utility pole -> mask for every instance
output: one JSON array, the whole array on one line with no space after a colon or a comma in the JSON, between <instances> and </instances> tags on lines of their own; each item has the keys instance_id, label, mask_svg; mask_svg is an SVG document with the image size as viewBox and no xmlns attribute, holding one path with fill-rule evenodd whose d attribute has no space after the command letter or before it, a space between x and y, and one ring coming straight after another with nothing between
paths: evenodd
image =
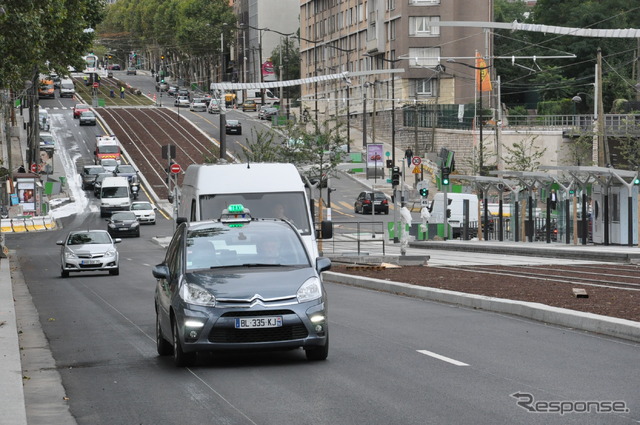
<instances>
[{"instance_id":1,"label":"utility pole","mask_svg":"<svg viewBox=\"0 0 640 425\"><path fill-rule=\"evenodd\" d=\"M598 146L598 166L604 167L610 164L610 160L604 133L605 126L604 125L604 121L602 91L602 54L600 46L597 50L597 84L596 89L598 100L597 128Z\"/></svg>"}]
</instances>

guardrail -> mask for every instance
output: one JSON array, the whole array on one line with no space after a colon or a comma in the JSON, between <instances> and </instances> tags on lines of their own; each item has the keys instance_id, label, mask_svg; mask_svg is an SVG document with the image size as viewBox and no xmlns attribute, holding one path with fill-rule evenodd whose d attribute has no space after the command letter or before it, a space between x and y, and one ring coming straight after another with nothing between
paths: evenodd
<instances>
[{"instance_id":1,"label":"guardrail","mask_svg":"<svg viewBox=\"0 0 640 425\"><path fill-rule=\"evenodd\" d=\"M2 233L18 233L53 230L57 228L57 224L54 218L50 216L19 216L21 217L16 217L4 219L0 219L0 228Z\"/></svg>"},{"instance_id":2,"label":"guardrail","mask_svg":"<svg viewBox=\"0 0 640 425\"><path fill-rule=\"evenodd\" d=\"M385 255L386 251L385 238L386 240L385 228L386 224L381 222L361 222L333 221L333 239L326 239L321 241L323 254L350 254L357 255L378 254Z\"/></svg>"}]
</instances>

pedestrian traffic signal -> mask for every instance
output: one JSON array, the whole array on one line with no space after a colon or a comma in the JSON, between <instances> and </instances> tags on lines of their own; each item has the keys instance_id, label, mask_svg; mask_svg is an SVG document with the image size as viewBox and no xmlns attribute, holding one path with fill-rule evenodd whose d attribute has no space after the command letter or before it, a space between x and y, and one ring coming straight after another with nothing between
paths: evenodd
<instances>
[{"instance_id":1,"label":"pedestrian traffic signal","mask_svg":"<svg viewBox=\"0 0 640 425\"><path fill-rule=\"evenodd\" d=\"M427 188L420 188L419 191L420 195L425 198L428 197L429 192Z\"/></svg>"},{"instance_id":2,"label":"pedestrian traffic signal","mask_svg":"<svg viewBox=\"0 0 640 425\"><path fill-rule=\"evenodd\" d=\"M449 179L450 169L447 167L442 167L441 172L441 181L442 185L449 185Z\"/></svg>"},{"instance_id":3,"label":"pedestrian traffic signal","mask_svg":"<svg viewBox=\"0 0 640 425\"><path fill-rule=\"evenodd\" d=\"M398 186L400 183L400 168L396 166L392 168L392 186Z\"/></svg>"},{"instance_id":4,"label":"pedestrian traffic signal","mask_svg":"<svg viewBox=\"0 0 640 425\"><path fill-rule=\"evenodd\" d=\"M640 177L636 177L633 182L634 185L640 185Z\"/></svg>"}]
</instances>

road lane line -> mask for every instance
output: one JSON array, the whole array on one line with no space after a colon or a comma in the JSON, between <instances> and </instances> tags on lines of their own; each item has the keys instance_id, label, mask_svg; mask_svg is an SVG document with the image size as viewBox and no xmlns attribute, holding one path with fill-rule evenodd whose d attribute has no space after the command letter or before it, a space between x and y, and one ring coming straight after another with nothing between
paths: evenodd
<instances>
[{"instance_id":1,"label":"road lane line","mask_svg":"<svg viewBox=\"0 0 640 425\"><path fill-rule=\"evenodd\" d=\"M458 366L469 366L468 364L449 358L426 350L417 350L417 352L449 363Z\"/></svg>"}]
</instances>

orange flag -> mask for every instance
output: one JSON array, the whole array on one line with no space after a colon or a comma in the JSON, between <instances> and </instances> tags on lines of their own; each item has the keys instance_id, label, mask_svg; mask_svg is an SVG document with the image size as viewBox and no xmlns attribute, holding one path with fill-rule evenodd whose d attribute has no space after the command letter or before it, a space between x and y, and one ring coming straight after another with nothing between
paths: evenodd
<instances>
[{"instance_id":1,"label":"orange flag","mask_svg":"<svg viewBox=\"0 0 640 425\"><path fill-rule=\"evenodd\" d=\"M477 51L476 54L476 68L483 68L476 70L476 83L478 92L488 91L492 91L492 87L489 70L487 65L485 61Z\"/></svg>"}]
</instances>

